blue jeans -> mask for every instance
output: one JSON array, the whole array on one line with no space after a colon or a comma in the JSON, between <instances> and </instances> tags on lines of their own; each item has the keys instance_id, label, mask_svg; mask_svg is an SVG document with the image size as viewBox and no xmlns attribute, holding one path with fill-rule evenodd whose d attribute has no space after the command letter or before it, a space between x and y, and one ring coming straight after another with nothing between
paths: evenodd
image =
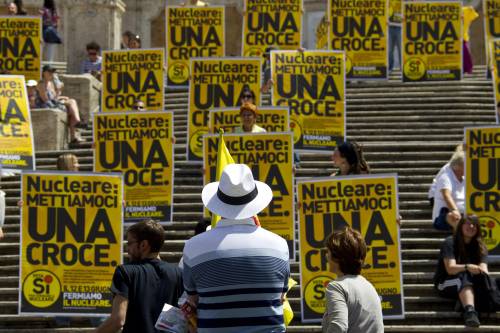
<instances>
[{"instance_id":1,"label":"blue jeans","mask_svg":"<svg viewBox=\"0 0 500 333\"><path fill-rule=\"evenodd\" d=\"M442 207L439 214L435 219L433 222L433 225L435 229L445 231L451 231L452 229L450 225L448 224L447 220L447 216L449 212L449 211L448 207Z\"/></svg>"},{"instance_id":2,"label":"blue jeans","mask_svg":"<svg viewBox=\"0 0 500 333\"><path fill-rule=\"evenodd\" d=\"M389 25L389 71L392 71L394 67L395 50L397 47L398 53L398 62L401 68L402 68L401 60L402 56L401 47L401 26L391 25Z\"/></svg>"}]
</instances>

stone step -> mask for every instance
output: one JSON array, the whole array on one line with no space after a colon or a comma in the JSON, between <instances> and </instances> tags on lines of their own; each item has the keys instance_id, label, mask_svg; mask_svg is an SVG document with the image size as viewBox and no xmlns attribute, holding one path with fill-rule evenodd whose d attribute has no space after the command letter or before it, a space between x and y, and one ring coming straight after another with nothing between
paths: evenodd
<instances>
[{"instance_id":1,"label":"stone step","mask_svg":"<svg viewBox=\"0 0 500 333\"><path fill-rule=\"evenodd\" d=\"M353 105L347 106L346 116L348 126L355 125L367 118L377 117L377 119L382 118L386 118L393 121L405 121L407 118L414 117L418 120L432 119L438 121L445 121L450 119L457 120L468 121L476 116L480 116L487 120L492 119L495 115L495 110L494 105L486 104L480 109L474 107L473 114L470 108L453 108L453 105L447 105L446 112L441 107L437 106L434 108L420 106L420 108L414 104L401 106L385 103L384 106L392 105L392 108L384 108L376 112L360 109ZM175 131L187 128L188 113L187 110L180 110L174 119ZM81 131L82 135L92 136L92 129L90 128Z\"/></svg>"},{"instance_id":2,"label":"stone step","mask_svg":"<svg viewBox=\"0 0 500 333\"><path fill-rule=\"evenodd\" d=\"M16 317L7 315L1 315L0 319L7 324L15 324L20 327L19 329L5 328L0 328L0 333L43 333L56 332L60 333L81 332L92 332L93 330L90 326L89 320L85 318L72 318L71 323L71 328L46 328L49 327L55 327L55 324L51 318L37 317L22 317L23 320L15 321ZM499 327L492 324L483 324L480 328L470 329L464 329L463 325L455 325L451 324L447 325L440 324L426 325L422 325L422 321L416 325L406 326L397 325L402 321L392 320L386 320L385 332L439 332L443 330L455 332L500 332ZM298 333L310 333L321 332L321 326L313 324L307 325L300 324L288 327L287 332ZM425 312L409 312L406 317L415 318L434 318L438 317L438 313L431 311ZM444 318L457 317L452 313L444 313Z\"/></svg>"},{"instance_id":3,"label":"stone step","mask_svg":"<svg viewBox=\"0 0 500 333\"><path fill-rule=\"evenodd\" d=\"M423 333L432 332L473 332L477 333L492 332L500 332L500 327L493 325L483 325L479 328L471 329L464 329L464 325L435 325L431 326L425 325L414 325L410 326L386 325L384 329L387 332L397 333L410 332L419 332ZM51 329L37 327L36 328L14 329L4 328L6 329L0 329L0 333L55 333L53 332L62 333L83 333L92 332L96 329L85 327L59 328L58 329L50 328ZM288 328L286 332L293 333L321 333L322 331L321 326L315 325L311 325L307 326L303 325L295 325Z\"/></svg>"},{"instance_id":4,"label":"stone step","mask_svg":"<svg viewBox=\"0 0 500 333\"><path fill-rule=\"evenodd\" d=\"M388 117L391 113L398 119L404 119L405 113L412 112L415 114L420 110L425 110L424 115L433 113L436 120L444 120L455 111L458 119L468 120L473 119L473 115L484 116L494 116L495 109L491 97L474 98L474 103L469 102L472 98L470 97L451 97L424 97L417 102L410 99L400 99L388 98L371 100L371 98L363 99L351 99L346 101L346 113L350 120L356 122L360 120L353 116L365 114L369 115L371 110L371 116L384 116ZM175 115L174 120L174 126L186 126L188 111L188 104L178 105L174 108L166 108L167 111L174 112ZM438 111L446 106L446 111ZM376 109L377 113L373 113Z\"/></svg>"},{"instance_id":5,"label":"stone step","mask_svg":"<svg viewBox=\"0 0 500 333\"><path fill-rule=\"evenodd\" d=\"M384 325L384 332L399 333L412 333L416 332L420 333L437 332L473 332L477 333L492 332L500 332L500 327L493 325L483 325L479 328L469 329L465 329L463 325L442 325L436 324L431 326L425 325L402 325L397 323L390 325ZM292 333L321 333L322 331L321 326L315 325L306 326L304 325L298 325L296 326L292 326L287 329L287 332Z\"/></svg>"},{"instance_id":6,"label":"stone step","mask_svg":"<svg viewBox=\"0 0 500 333\"><path fill-rule=\"evenodd\" d=\"M382 153L405 152L417 152L424 155L443 152L441 153L451 154L459 143L461 143L461 140L454 139L442 140L440 145L432 145L421 140L422 136L416 136L417 139L409 141L397 141L395 145L395 140L388 140L376 142L369 142L359 141L365 154L375 153L373 152ZM331 153L327 152L316 153L308 152L300 152L301 158L311 160L331 160ZM41 163L44 164L49 163L54 164L60 154L49 155L45 153L37 153L37 164ZM93 151L89 149L82 149L76 155L83 161L92 161L93 157ZM176 151L181 152L185 152L185 146L179 144L174 146ZM427 147L432 148L431 152ZM7 180L11 177L6 177ZM194 164L194 162L189 162Z\"/></svg>"}]
</instances>

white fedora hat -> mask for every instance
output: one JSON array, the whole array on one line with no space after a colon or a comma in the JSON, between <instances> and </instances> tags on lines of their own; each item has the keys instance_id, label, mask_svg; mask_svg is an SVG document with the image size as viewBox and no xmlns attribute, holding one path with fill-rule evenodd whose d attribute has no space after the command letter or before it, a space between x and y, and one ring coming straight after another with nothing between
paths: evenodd
<instances>
[{"instance_id":1,"label":"white fedora hat","mask_svg":"<svg viewBox=\"0 0 500 333\"><path fill-rule=\"evenodd\" d=\"M208 210L222 217L232 219L245 219L253 216L264 209L270 202L273 196L271 188L266 184L262 182L254 180L251 170L246 164L229 164L224 168L219 182L213 182L208 184L203 188L202 195L202 199L203 203Z\"/></svg>"}]
</instances>

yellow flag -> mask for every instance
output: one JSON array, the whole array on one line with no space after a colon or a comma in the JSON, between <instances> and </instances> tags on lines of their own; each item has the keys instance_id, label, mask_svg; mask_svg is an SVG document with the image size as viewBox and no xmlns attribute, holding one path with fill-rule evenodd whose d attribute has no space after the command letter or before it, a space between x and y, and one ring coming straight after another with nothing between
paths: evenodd
<instances>
[{"instance_id":1,"label":"yellow flag","mask_svg":"<svg viewBox=\"0 0 500 333\"><path fill-rule=\"evenodd\" d=\"M223 170L229 164L234 164L234 161L227 148L225 144L223 136L224 132L222 128L219 131L220 136L219 137L219 141L217 158L216 175L216 181L219 181ZM215 214L212 214L211 228L214 228L221 217Z\"/></svg>"},{"instance_id":2,"label":"yellow flag","mask_svg":"<svg viewBox=\"0 0 500 333\"><path fill-rule=\"evenodd\" d=\"M283 303L283 312L285 324L285 326L288 326L292 320L294 316L294 314L290 304L288 300L287 295L285 295L285 299ZM288 283L288 287L287 294L291 289L291 288L298 284L297 283L297 282L291 278L289 278Z\"/></svg>"}]
</instances>

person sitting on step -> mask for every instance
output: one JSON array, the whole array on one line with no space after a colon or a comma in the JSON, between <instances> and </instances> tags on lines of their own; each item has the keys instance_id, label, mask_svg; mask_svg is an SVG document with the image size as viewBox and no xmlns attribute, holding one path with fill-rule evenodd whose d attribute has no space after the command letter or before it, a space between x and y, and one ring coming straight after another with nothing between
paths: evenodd
<instances>
[{"instance_id":1,"label":"person sitting on step","mask_svg":"<svg viewBox=\"0 0 500 333\"><path fill-rule=\"evenodd\" d=\"M461 218L464 211L465 199L464 161L465 157L463 149L454 153L442 174L437 177L436 182L434 196L434 203L432 217L434 228L440 230L449 231L453 228L454 229Z\"/></svg>"},{"instance_id":2,"label":"person sitting on step","mask_svg":"<svg viewBox=\"0 0 500 333\"><path fill-rule=\"evenodd\" d=\"M71 144L82 142L84 142L77 133L76 127L85 125L81 124L79 109L76 100L61 95L62 87L62 82L58 80L55 75L56 69L49 65L44 65L42 71L42 80L39 81L37 89L40 99L40 104L37 105L38 108L56 108L67 112L68 116L68 124L70 135Z\"/></svg>"},{"instance_id":3,"label":"person sitting on step","mask_svg":"<svg viewBox=\"0 0 500 333\"><path fill-rule=\"evenodd\" d=\"M454 235L447 237L442 245L438 262L438 266L434 276L434 284L435 288L441 296L459 300L464 310L463 314L466 327L479 327L480 323L476 309L475 304L478 305L480 301L476 295L480 294L479 288L484 288L481 281L481 277L482 273L488 274L487 258L488 252L481 236L481 227L479 220L476 216L466 216L461 218L456 227Z\"/></svg>"},{"instance_id":4,"label":"person sitting on step","mask_svg":"<svg viewBox=\"0 0 500 333\"><path fill-rule=\"evenodd\" d=\"M429 189L428 196L429 202L431 207L435 206L434 205L434 200L436 189L436 181L449 167L449 162L442 167L436 175ZM462 144L458 144L460 145L457 145L454 152L458 152L463 151L464 147L464 145Z\"/></svg>"}]
</instances>

